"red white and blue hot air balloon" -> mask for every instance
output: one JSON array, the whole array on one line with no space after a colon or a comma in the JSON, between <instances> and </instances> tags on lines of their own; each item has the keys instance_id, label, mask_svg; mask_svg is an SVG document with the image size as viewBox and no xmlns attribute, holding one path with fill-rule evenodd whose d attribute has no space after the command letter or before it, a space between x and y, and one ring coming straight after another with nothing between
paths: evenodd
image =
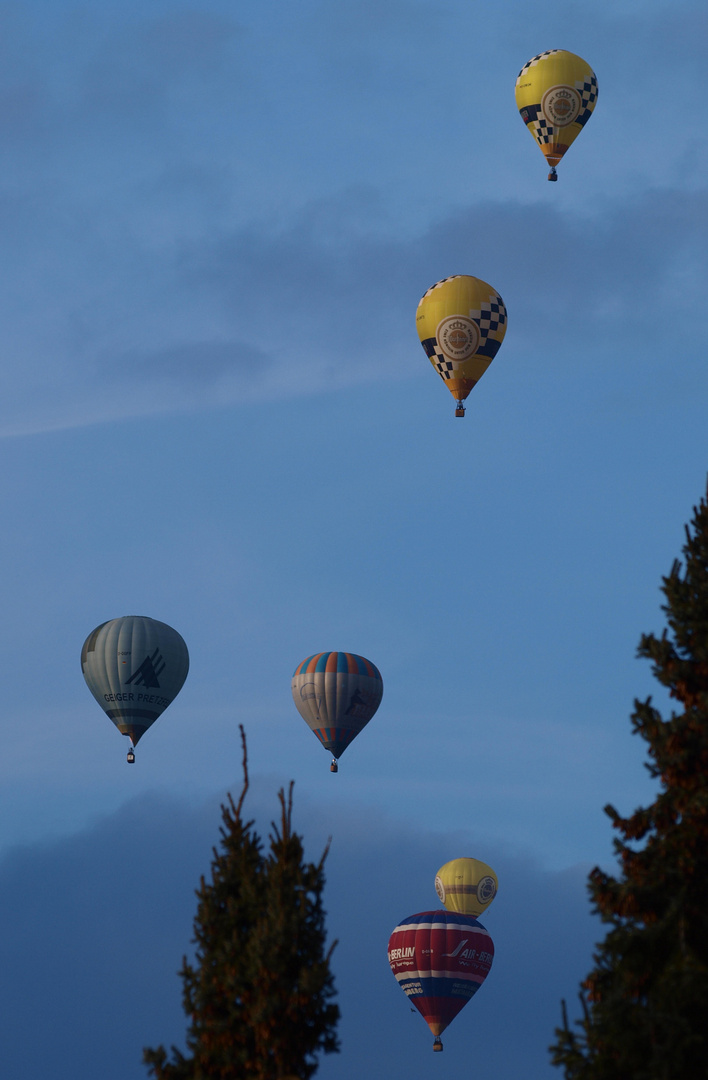
<instances>
[{"instance_id":1,"label":"red white and blue hot air balloon","mask_svg":"<svg viewBox=\"0 0 708 1080\"><path fill-rule=\"evenodd\" d=\"M486 929L473 917L443 909L411 915L396 927L389 940L388 957L391 969L401 988L421 1014L435 1037L433 1049L440 1052L443 1048L440 1035L478 990L490 970L494 954L493 942Z\"/></svg>"}]
</instances>

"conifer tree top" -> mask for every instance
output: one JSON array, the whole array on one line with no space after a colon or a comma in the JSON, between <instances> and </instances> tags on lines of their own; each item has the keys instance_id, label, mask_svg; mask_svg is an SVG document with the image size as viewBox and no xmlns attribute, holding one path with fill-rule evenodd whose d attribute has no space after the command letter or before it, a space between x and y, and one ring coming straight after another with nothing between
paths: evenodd
<instances>
[{"instance_id":1,"label":"conifer tree top","mask_svg":"<svg viewBox=\"0 0 708 1080\"><path fill-rule=\"evenodd\" d=\"M563 1004L563 1024L551 1049L553 1062L563 1068L567 1080L614 1080L618 1077L646 1080L704 1077L708 1074L708 891L708 505L705 497L695 509L683 549L683 561L676 560L662 584L667 625L660 637L643 634L637 654L651 661L653 674L678 705L666 719L653 705L651 697L634 703L632 729L646 742L649 758L648 769L660 786L654 802L624 817L610 804L605 809L619 835L613 844L620 865L617 877L594 868L588 881L593 908L610 928L594 953L595 966L582 984L581 1002L585 1013L576 1032L570 1028Z\"/></svg>"},{"instance_id":2,"label":"conifer tree top","mask_svg":"<svg viewBox=\"0 0 708 1080\"><path fill-rule=\"evenodd\" d=\"M181 971L184 1008L188 1018L187 1056L173 1046L171 1063L163 1046L144 1051L144 1062L157 1080L307 1080L317 1071L317 1055L339 1050L336 1029L339 1016L330 961L335 942L327 951L323 902L325 850L318 863L305 862L302 838L292 829L292 785L279 791L280 819L272 824L266 852L252 822L243 820L242 811L249 784L245 733L241 726L244 783L237 803L229 794L222 810L219 848L214 848L210 882L201 878L194 927L195 960L184 958Z\"/></svg>"}]
</instances>

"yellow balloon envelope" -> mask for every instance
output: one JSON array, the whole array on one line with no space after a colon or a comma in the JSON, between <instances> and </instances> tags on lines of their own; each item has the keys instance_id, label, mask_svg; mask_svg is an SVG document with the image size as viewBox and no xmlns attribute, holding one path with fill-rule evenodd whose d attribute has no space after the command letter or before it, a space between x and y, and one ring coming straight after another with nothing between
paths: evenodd
<instances>
[{"instance_id":1,"label":"yellow balloon envelope","mask_svg":"<svg viewBox=\"0 0 708 1080\"><path fill-rule=\"evenodd\" d=\"M499 349L506 331L507 315L505 306L500 296L493 287L480 279L467 275L456 275L437 282L427 291L419 302L416 320L418 334L426 354L457 402L456 416L464 416L464 401L486 370Z\"/></svg>"},{"instance_id":2,"label":"yellow balloon envelope","mask_svg":"<svg viewBox=\"0 0 708 1080\"><path fill-rule=\"evenodd\" d=\"M438 870L435 880L435 889L440 900L449 911L470 915L476 918L491 904L497 893L498 881L495 872L485 862L472 858L463 857L448 862Z\"/></svg>"},{"instance_id":3,"label":"yellow balloon envelope","mask_svg":"<svg viewBox=\"0 0 708 1080\"><path fill-rule=\"evenodd\" d=\"M598 97L598 88L596 76L586 61L571 52L553 49L539 54L525 64L516 81L516 103L522 118L552 168L547 179L557 180L556 167L593 112Z\"/></svg>"}]
</instances>

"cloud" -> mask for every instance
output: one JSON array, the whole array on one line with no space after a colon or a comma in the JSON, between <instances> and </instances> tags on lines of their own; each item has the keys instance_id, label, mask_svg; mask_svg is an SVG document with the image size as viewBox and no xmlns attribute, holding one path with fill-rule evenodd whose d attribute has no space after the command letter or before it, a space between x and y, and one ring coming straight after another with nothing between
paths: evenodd
<instances>
[{"instance_id":1,"label":"cloud","mask_svg":"<svg viewBox=\"0 0 708 1080\"><path fill-rule=\"evenodd\" d=\"M199 12L158 4L148 17L136 3L87 12L3 10L5 64L0 65L0 123L9 142L0 199L0 251L6 285L0 298L3 356L0 433L6 436L158 414L416 378L424 369L412 319L419 296L435 279L468 271L492 282L505 297L510 315L505 355L540 351L562 370L570 351L592 357L595 370L635 370L640 362L667 370L677 350L697 354L695 327L706 275L698 239L705 224L704 175L683 89L662 100L645 120L643 66L649 50L682 58L680 73L694 69L694 37L673 29L696 15L693 4L668 12L661 4L638 23L633 12L611 10L575 27L605 64L595 142L551 194L542 178L542 163L512 108L500 113L499 96L526 56L528 29L512 17L476 25L477 62L471 75L466 49L440 52L442 66L420 63L421 45L445 44L463 9L454 2L432 15L426 4L398 0L371 6L373 24L317 2L233 19L229 6L215 1ZM671 123L673 173L658 177L652 132ZM539 11L540 27L556 25L551 5ZM654 171L626 171L648 153ZM132 388L135 371L141 374L140 394Z\"/></svg>"},{"instance_id":2,"label":"cloud","mask_svg":"<svg viewBox=\"0 0 708 1080\"><path fill-rule=\"evenodd\" d=\"M227 342L204 341L156 351L150 355L137 355L122 357L117 365L123 373L151 382L180 383L183 387L192 384L198 386L208 386L233 381L238 385L251 383L258 378L269 361L267 354L256 346L238 342Z\"/></svg>"},{"instance_id":3,"label":"cloud","mask_svg":"<svg viewBox=\"0 0 708 1080\"><path fill-rule=\"evenodd\" d=\"M532 207L511 203L483 203L449 214L419 236L401 240L361 230L359 213L347 214L365 198L360 191L312 206L284 229L259 226L151 247L140 236L116 236L110 261L98 259L94 239L73 247L73 263L63 281L61 263L52 256L17 309L11 309L12 291L0 305L10 363L6 368L0 428L5 434L94 423L113 418L220 405L257 398L290 396L359 383L419 377L423 367L413 319L417 299L433 281L454 272L471 272L491 282L504 296L510 315L504 354L542 352L545 363L562 370L569 352L592 358L595 372L620 370L669 371L677 348L689 362L697 362L696 331L702 332L698 296L706 281L696 240L705 222L705 202L700 193L652 192L630 201L607 201L601 212L571 218L548 205ZM44 249L36 234L30 236L17 275L28 283ZM44 313L34 324L28 315L30 303Z\"/></svg>"},{"instance_id":4,"label":"cloud","mask_svg":"<svg viewBox=\"0 0 708 1080\"><path fill-rule=\"evenodd\" d=\"M0 947L4 992L0 1023L5 1072L32 1080L51 1074L59 1080L87 1080L99 1071L104 1080L128 1080L146 1075L140 1063L142 1046L184 1041L185 1021L180 1008L181 984L176 972L189 945L195 902L193 890L208 866L220 819L215 800L195 806L159 794L143 795L74 837L14 849L0 864L0 908L7 931ZM339 939L334 964L342 1013L342 1055L324 1059L319 1074L326 1080L369 1072L392 1074L403 1071L414 1080L427 1075L431 1038L420 1016L414 1016L387 968L386 945L393 927L406 915L438 906L433 887L433 874L446 859L473 851L493 864L501 881L500 894L484 920L496 943L495 966L484 989L449 1030L444 1043L448 1067L461 1067L473 1047L480 1069L511 1075L521 1070L532 1080L551 1075L545 1051L559 1013L559 996L572 994L586 969L595 930L583 896L584 867L551 875L529 858L502 850L480 852L473 832L427 835L387 820L361 803L344 810L333 801L324 806L295 793L295 827L304 834L309 857L317 858L331 833L326 900L329 933ZM258 777L246 804L265 834L277 808L273 784Z\"/></svg>"}]
</instances>

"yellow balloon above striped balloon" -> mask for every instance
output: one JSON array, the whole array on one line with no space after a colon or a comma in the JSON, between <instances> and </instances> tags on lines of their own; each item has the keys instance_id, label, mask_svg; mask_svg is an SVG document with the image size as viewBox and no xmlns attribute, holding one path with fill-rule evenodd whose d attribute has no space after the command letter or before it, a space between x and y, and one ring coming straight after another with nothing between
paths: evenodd
<instances>
[{"instance_id":1,"label":"yellow balloon above striped balloon","mask_svg":"<svg viewBox=\"0 0 708 1080\"><path fill-rule=\"evenodd\" d=\"M504 338L507 325L507 312L501 297L491 285L471 275L454 275L437 282L423 296L418 305L416 317L417 331L426 355L457 402L456 416L465 416L464 401L492 362Z\"/></svg>"},{"instance_id":2,"label":"yellow balloon above striped balloon","mask_svg":"<svg viewBox=\"0 0 708 1080\"><path fill-rule=\"evenodd\" d=\"M449 911L470 915L476 918L489 907L496 895L498 887L497 876L490 866L478 859L466 857L461 857L448 862L438 870L435 880L435 889L440 900Z\"/></svg>"}]
</instances>

